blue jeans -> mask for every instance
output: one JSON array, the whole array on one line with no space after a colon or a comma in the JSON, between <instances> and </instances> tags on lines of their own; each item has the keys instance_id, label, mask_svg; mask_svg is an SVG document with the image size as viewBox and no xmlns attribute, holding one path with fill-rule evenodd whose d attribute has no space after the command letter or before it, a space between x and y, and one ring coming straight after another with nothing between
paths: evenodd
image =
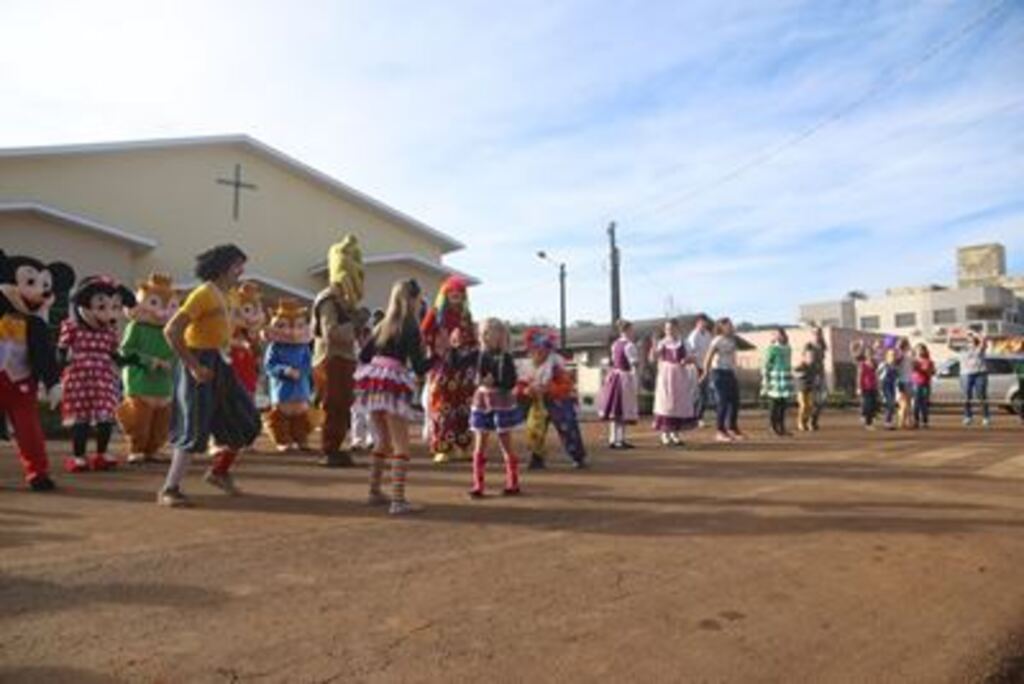
<instances>
[{"instance_id":1,"label":"blue jeans","mask_svg":"<svg viewBox=\"0 0 1024 684\"><path fill-rule=\"evenodd\" d=\"M986 420L990 418L990 413L987 392L987 373L973 373L965 376L964 383L965 402L964 407L964 417L968 419L973 418L973 401L976 397L981 404L983 416Z\"/></svg>"},{"instance_id":2,"label":"blue jeans","mask_svg":"<svg viewBox=\"0 0 1024 684\"><path fill-rule=\"evenodd\" d=\"M702 421L707 408L713 405L717 405L714 388L709 380L705 379L703 382L699 383L698 388L696 405L695 409L697 419Z\"/></svg>"},{"instance_id":3,"label":"blue jeans","mask_svg":"<svg viewBox=\"0 0 1024 684\"><path fill-rule=\"evenodd\" d=\"M898 389L896 379L887 380L882 383L882 394L885 406L885 421L886 425L891 425L897 408L897 393Z\"/></svg>"},{"instance_id":4,"label":"blue jeans","mask_svg":"<svg viewBox=\"0 0 1024 684\"><path fill-rule=\"evenodd\" d=\"M727 430L738 431L739 393L738 381L735 374L732 370L720 369L713 369L712 374L712 384L717 395L717 428L721 433Z\"/></svg>"}]
</instances>

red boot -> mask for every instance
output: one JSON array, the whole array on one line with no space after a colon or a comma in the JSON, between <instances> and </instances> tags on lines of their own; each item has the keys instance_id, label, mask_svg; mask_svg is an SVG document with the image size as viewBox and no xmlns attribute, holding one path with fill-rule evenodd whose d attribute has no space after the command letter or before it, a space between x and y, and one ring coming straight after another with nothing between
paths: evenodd
<instances>
[{"instance_id":1,"label":"red boot","mask_svg":"<svg viewBox=\"0 0 1024 684\"><path fill-rule=\"evenodd\" d=\"M115 457L105 453L96 453L89 457L89 466L92 470L99 471L103 471L115 469L118 467L119 463Z\"/></svg>"}]
</instances>

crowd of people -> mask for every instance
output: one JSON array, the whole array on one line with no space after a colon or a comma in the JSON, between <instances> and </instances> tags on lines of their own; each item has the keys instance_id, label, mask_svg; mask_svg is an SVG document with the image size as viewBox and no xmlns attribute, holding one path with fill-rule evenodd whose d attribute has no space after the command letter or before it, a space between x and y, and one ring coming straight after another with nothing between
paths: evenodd
<instances>
[{"instance_id":1,"label":"crowd of people","mask_svg":"<svg viewBox=\"0 0 1024 684\"><path fill-rule=\"evenodd\" d=\"M151 462L169 441L173 454L156 502L169 508L192 505L182 488L193 454L210 452L211 461L203 480L230 495L240 493L232 475L235 461L264 431L280 451L311 451L310 438L320 428L321 465L351 468L355 450L370 452L368 502L399 516L418 510L405 496L410 449L408 423L423 418L423 437L436 464L465 459L473 464L469 497L484 498L488 453L495 442L504 466L503 496L521 494L520 464L512 434L524 425L529 470L547 467L547 433L552 424L573 467L588 465L573 377L550 329L529 328L522 337L529 363L516 364L509 327L499 319L472 320L465 279L447 278L430 306L414 278L393 284L386 309L372 313L362 306L364 276L359 242L351 235L328 250L329 284L308 307L285 297L267 317L258 286L242 279L248 257L237 245L220 245L196 256L195 276L202 282L181 301L170 276L153 274L133 291L108 275L91 275L78 281L70 265L0 254L0 410L11 422L27 484L35 492L54 489L36 398L39 385L71 433L71 450L64 467L72 473L116 468L121 461L108 452L114 427L119 424L128 442L127 464ZM732 321L700 315L685 338L677 320L667 320L646 361L655 366L653 421L663 446L680 446L683 433L701 425L708 406L716 407L716 441L730 443L747 439L739 424L738 340ZM895 344L853 345L864 426L871 430L881 409L887 429L929 427L930 385L936 369L925 344L912 348L905 338ZM787 408L796 400L798 431L817 431L828 394L825 365L827 345L819 328L794 361L786 330L779 328L762 356L760 389L770 404L769 425L775 436L787 437ZM608 446L613 450L632 449L626 430L639 421L637 368L641 361L632 324L621 320L610 348L610 366L598 400L598 415L609 424ZM973 401L980 400L986 427L990 421L985 372L986 339L975 334L963 356L966 424L973 420ZM54 345L46 325L60 293L68 294L69 314ZM263 383L271 406L260 412L255 395Z\"/></svg>"}]
</instances>

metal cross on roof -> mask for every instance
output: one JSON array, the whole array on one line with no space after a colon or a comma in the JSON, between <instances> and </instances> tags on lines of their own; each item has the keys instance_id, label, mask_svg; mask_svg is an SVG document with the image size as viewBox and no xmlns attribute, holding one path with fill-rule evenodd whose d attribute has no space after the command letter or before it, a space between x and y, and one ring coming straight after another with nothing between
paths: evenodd
<instances>
[{"instance_id":1,"label":"metal cross on roof","mask_svg":"<svg viewBox=\"0 0 1024 684\"><path fill-rule=\"evenodd\" d=\"M242 189L252 190L256 190L259 188L254 184L243 182L242 179L241 164L235 164L234 179L217 178L215 183L233 187L234 191L233 204L233 218L236 222L239 218L240 204L240 193Z\"/></svg>"}]
</instances>

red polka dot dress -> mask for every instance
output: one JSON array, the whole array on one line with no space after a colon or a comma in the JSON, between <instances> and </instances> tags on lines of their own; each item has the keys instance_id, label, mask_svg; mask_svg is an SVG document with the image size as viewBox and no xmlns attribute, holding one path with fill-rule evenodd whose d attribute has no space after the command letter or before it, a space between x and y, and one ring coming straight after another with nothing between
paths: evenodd
<instances>
[{"instance_id":1,"label":"red polka dot dress","mask_svg":"<svg viewBox=\"0 0 1024 684\"><path fill-rule=\"evenodd\" d=\"M118 333L113 329L93 329L77 321L65 320L61 328L58 347L68 352L69 364L64 370L62 378L63 393L62 406L63 421L65 425L80 423L94 424L114 421L116 410L120 402L120 390L118 372L113 357L119 346Z\"/></svg>"}]
</instances>

